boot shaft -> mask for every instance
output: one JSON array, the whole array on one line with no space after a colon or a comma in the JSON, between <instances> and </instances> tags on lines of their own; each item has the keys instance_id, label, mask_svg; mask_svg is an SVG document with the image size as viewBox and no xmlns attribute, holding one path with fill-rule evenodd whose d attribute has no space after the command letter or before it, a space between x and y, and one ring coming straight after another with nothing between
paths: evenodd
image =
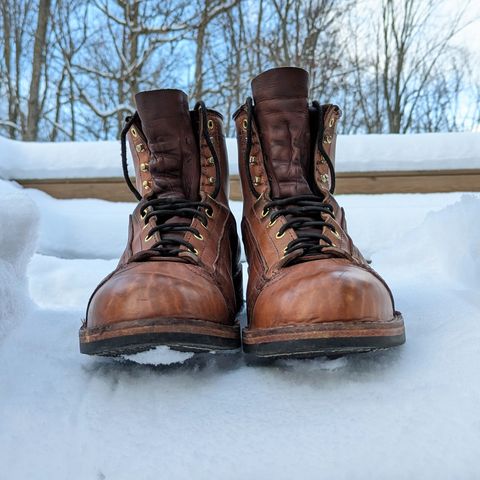
<instances>
[{"instance_id":1,"label":"boot shaft","mask_svg":"<svg viewBox=\"0 0 480 480\"><path fill-rule=\"evenodd\" d=\"M335 165L336 129L341 112L338 106L330 104L322 105L315 101L309 104L307 87L308 79L307 72L296 68L278 68L263 73L251 82L254 99L249 98L234 114L237 134L240 173L243 193L243 239L248 261L261 271L265 269L267 277L273 275L285 266L322 257L347 258L362 265L366 262L348 235L344 213L332 195L335 188Z\"/></svg>"},{"instance_id":2,"label":"boot shaft","mask_svg":"<svg viewBox=\"0 0 480 480\"><path fill-rule=\"evenodd\" d=\"M150 92L140 92L136 97L138 112L128 120L125 134L129 145L135 172L135 185L141 198L182 198L197 200L210 196L223 205L228 206L228 164L222 114L206 108L203 102L199 102L193 110L188 110L188 101L186 95L178 90L158 90Z\"/></svg>"},{"instance_id":3,"label":"boot shaft","mask_svg":"<svg viewBox=\"0 0 480 480\"><path fill-rule=\"evenodd\" d=\"M235 112L234 117L237 137L240 172L244 201L248 207L262 195L267 199L275 199L298 195L333 193L335 185L335 170L336 130L341 111L338 106L330 104L322 105L315 102L308 106L306 86L308 82L307 73L301 69L291 68L280 68L265 72L251 82L256 101L250 99Z\"/></svg>"}]
</instances>

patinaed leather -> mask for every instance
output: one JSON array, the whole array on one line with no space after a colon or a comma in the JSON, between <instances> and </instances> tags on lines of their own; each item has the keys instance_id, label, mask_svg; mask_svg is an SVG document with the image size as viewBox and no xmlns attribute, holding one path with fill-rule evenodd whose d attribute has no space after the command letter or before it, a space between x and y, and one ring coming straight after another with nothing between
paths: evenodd
<instances>
[{"instance_id":1,"label":"patinaed leather","mask_svg":"<svg viewBox=\"0 0 480 480\"><path fill-rule=\"evenodd\" d=\"M394 316L393 298L387 284L367 263L348 235L344 212L333 196L336 128L341 112L336 105L308 105L308 77L305 71L295 68L277 68L259 75L252 83L254 103L241 106L234 115L238 140L239 164L244 202L242 226L243 240L249 266L247 298L248 326L250 330L293 325L297 326L340 321L390 321ZM299 250L286 254L285 250L291 241L298 238L295 228L288 228L282 236L278 231L289 219L282 215L272 223L271 216L275 209L265 208L269 201L288 198L297 195L315 195L331 206L334 214L321 216L333 228L323 228L322 233L331 241L318 240L324 247L321 252L304 255Z\"/></svg>"},{"instance_id":2,"label":"patinaed leather","mask_svg":"<svg viewBox=\"0 0 480 480\"><path fill-rule=\"evenodd\" d=\"M137 95L138 116L131 124L127 134L136 177L135 185L142 197L130 217L127 246L115 271L102 281L93 294L88 305L86 324L89 328L110 326L121 322L160 318L201 320L228 325L233 324L242 300L242 287L239 242L234 218L228 206L228 166L221 114L206 109L206 124L200 110L189 111L186 94L177 90L157 90L150 92L142 92ZM145 202L154 198L171 199L181 198L201 201L208 204L208 221L205 226L200 219L194 218L189 225L199 230L199 239L191 232L171 232L166 235L180 236L194 247L193 251L185 247L175 257L149 256L147 251L162 237L158 232L148 238L148 231L157 225L155 216L146 223L141 214ZM174 216L166 222L186 221Z\"/></svg>"}]
</instances>

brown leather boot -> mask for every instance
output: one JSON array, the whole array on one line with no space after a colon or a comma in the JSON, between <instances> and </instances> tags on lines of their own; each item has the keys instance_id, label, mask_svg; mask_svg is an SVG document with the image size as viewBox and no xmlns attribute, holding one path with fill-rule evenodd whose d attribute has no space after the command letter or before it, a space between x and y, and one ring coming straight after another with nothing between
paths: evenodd
<instances>
[{"instance_id":1,"label":"brown leather boot","mask_svg":"<svg viewBox=\"0 0 480 480\"><path fill-rule=\"evenodd\" d=\"M342 112L334 105L308 104L308 73L298 68L278 68L262 73L252 81L253 97L234 114L239 150L239 161L244 201L242 228L244 244L249 265L249 277L247 293L248 324L243 333L243 345L246 352L265 357L308 356L362 351L399 345L405 342L404 324L400 313L395 310L392 294L383 279L369 266L348 235L344 212L332 195L335 184L334 160L335 156L336 125Z\"/></svg>"},{"instance_id":2,"label":"brown leather boot","mask_svg":"<svg viewBox=\"0 0 480 480\"><path fill-rule=\"evenodd\" d=\"M139 93L136 98L138 112L128 120L122 135L122 157L126 182L139 201L130 218L128 245L115 271L102 281L93 294L88 305L86 319L80 330L80 351L87 354L108 355L130 354L164 344L185 351L203 351L233 349L240 347L239 327L235 317L242 303L242 286L239 247L235 221L228 205L228 167L221 115L198 103L193 112L189 111L187 95L177 90L157 90ZM127 169L126 152L126 137L129 142L135 168L136 186L130 181Z\"/></svg>"}]
</instances>

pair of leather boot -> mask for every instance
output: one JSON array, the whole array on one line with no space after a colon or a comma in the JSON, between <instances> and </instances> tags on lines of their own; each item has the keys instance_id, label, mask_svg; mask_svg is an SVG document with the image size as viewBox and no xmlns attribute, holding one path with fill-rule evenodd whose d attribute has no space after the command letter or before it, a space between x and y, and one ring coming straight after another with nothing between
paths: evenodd
<instances>
[{"instance_id":1,"label":"pair of leather boot","mask_svg":"<svg viewBox=\"0 0 480 480\"><path fill-rule=\"evenodd\" d=\"M241 336L238 318L242 307L242 273L236 223L228 204L228 164L221 115L199 103L189 112L187 96L179 90L159 90L138 93L136 97L137 111L127 122L122 135L122 157L126 182L139 202L130 217L128 243L116 269L96 287L88 305L86 319L80 330L81 353L101 355L129 354L164 345L180 350L198 352L238 349L242 344L244 351L260 357L300 357L370 350L398 345L406 341L402 316L395 310L392 294L384 281L367 263L348 235L344 212L334 199L336 126L341 114L337 106L308 102L308 75L303 69L279 68L262 73L252 81L253 99L249 98L234 114L238 141L239 165L243 194L242 236L249 268L246 304L247 324ZM130 179L127 168L126 139L129 143L135 170L135 185Z\"/></svg>"}]
</instances>

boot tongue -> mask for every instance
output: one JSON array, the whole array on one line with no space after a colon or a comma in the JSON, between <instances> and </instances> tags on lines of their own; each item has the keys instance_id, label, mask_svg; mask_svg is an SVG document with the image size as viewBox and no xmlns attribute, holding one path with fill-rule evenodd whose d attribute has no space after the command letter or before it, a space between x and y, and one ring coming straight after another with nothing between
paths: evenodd
<instances>
[{"instance_id":1,"label":"boot tongue","mask_svg":"<svg viewBox=\"0 0 480 480\"><path fill-rule=\"evenodd\" d=\"M271 187L271 195L273 199L312 193L307 179L310 153L310 134L308 100L308 72L299 68L285 67L268 70L252 80L252 91L255 104L255 116L259 131L263 154L266 158L266 165Z\"/></svg>"},{"instance_id":2,"label":"boot tongue","mask_svg":"<svg viewBox=\"0 0 480 480\"><path fill-rule=\"evenodd\" d=\"M149 167L153 182L152 189L153 196L159 198L184 198L194 200L198 198L200 171L198 147L192 125L188 104L188 96L180 90L152 90L138 93L135 98L138 112L142 125L142 129L146 137L152 156Z\"/></svg>"}]
</instances>

